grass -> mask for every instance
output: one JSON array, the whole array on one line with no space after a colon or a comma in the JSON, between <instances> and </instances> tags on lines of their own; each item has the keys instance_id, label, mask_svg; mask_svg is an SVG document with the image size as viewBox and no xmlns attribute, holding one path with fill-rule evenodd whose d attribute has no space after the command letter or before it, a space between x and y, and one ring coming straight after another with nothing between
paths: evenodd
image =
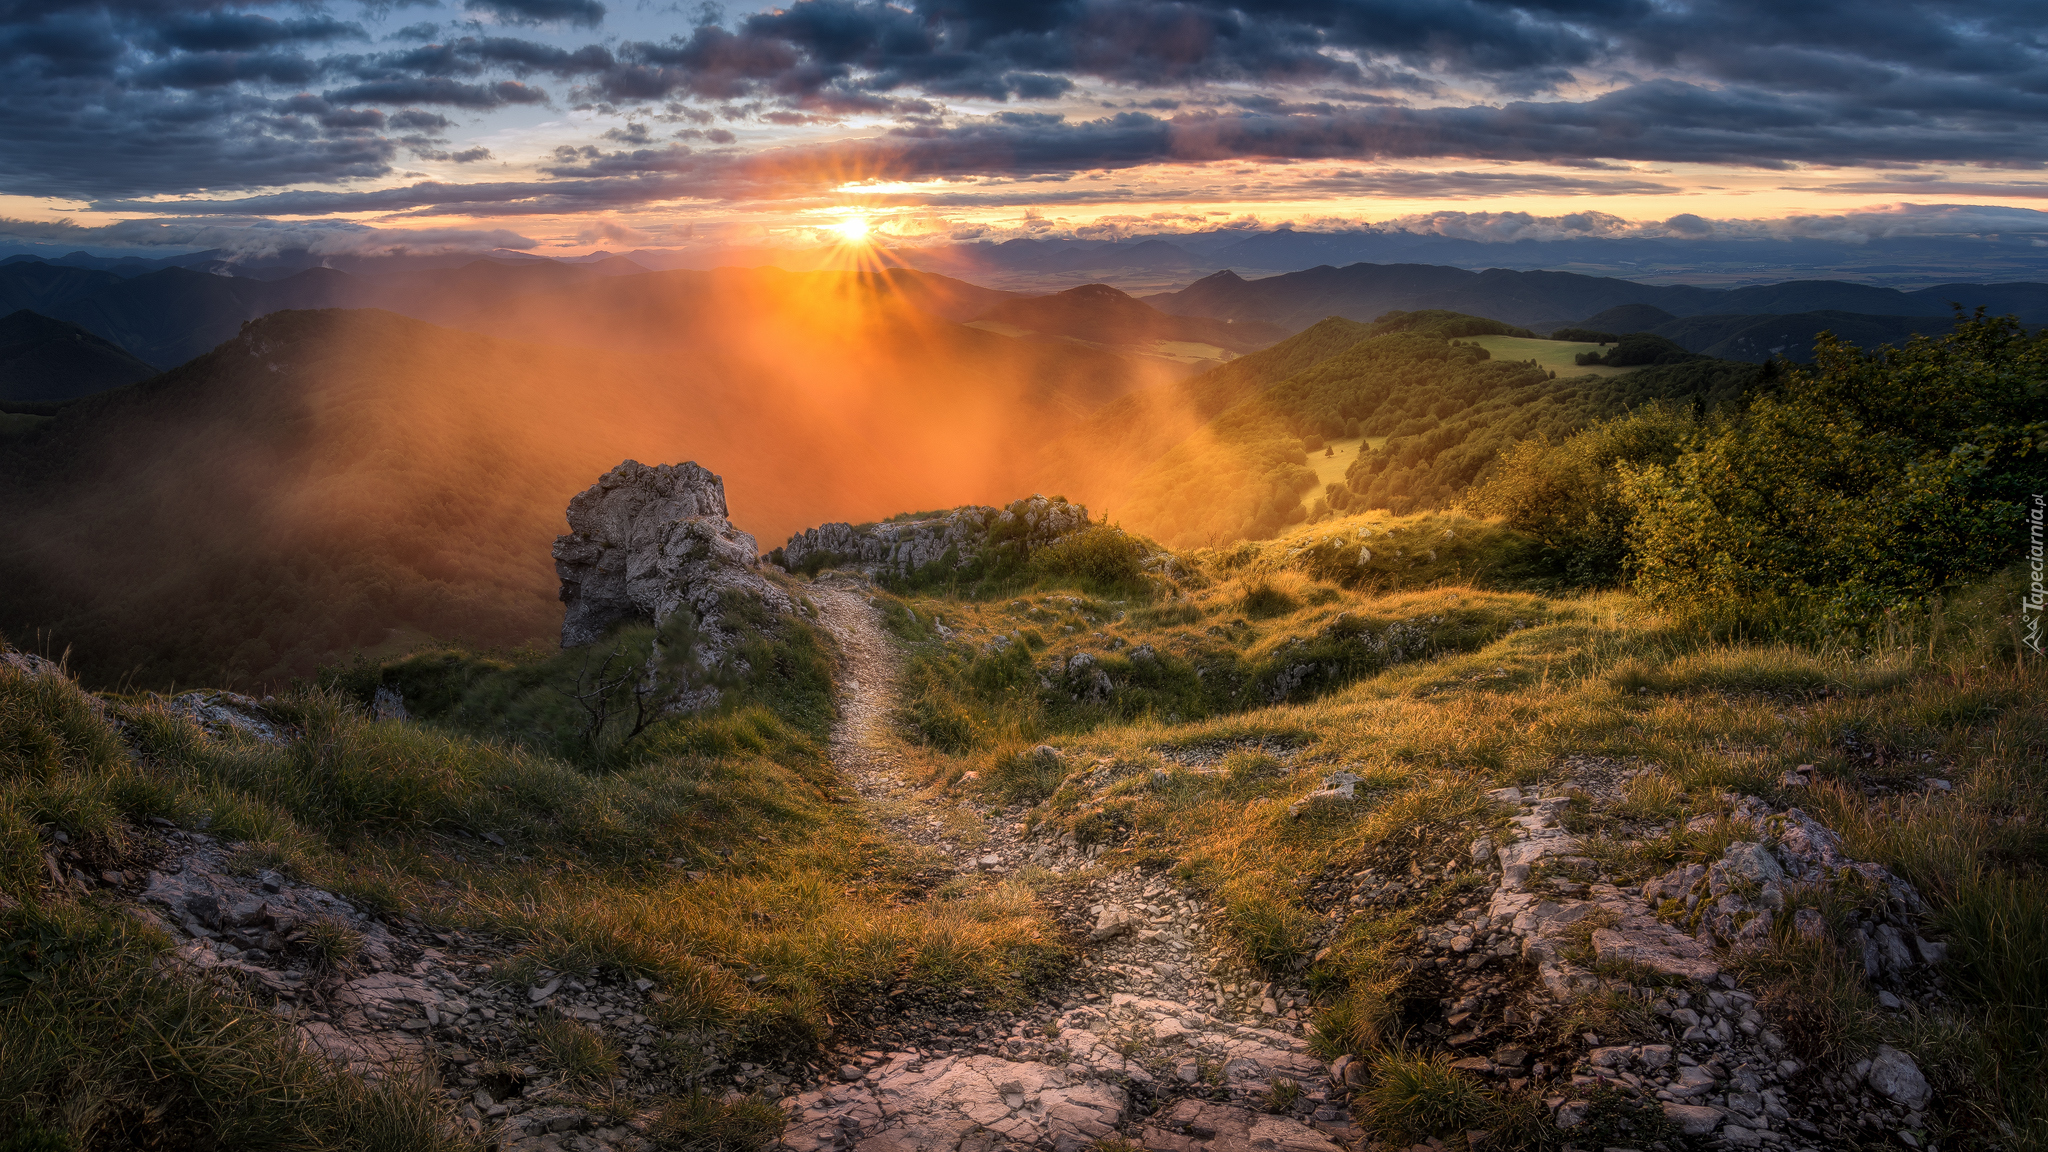
<instances>
[{"instance_id":1,"label":"grass","mask_svg":"<svg viewBox=\"0 0 2048 1152\"><path fill-rule=\"evenodd\" d=\"M199 986L163 983L177 998L151 1000L150 963L164 945L71 886L52 883L44 855L61 847L89 871L124 865L144 847L135 825L159 815L242 844L229 864L236 872L285 871L384 913L484 931L516 948L501 969L628 973L658 981L665 1029L721 1046L723 1056L780 1062L809 1055L839 1035L866 1001L891 985L1015 1004L1063 964L1064 950L1032 892L1017 884L972 882L945 899L923 900L911 878L918 864L852 810L822 748L830 697L803 690L816 641L764 635L754 666L798 671L758 690L742 681L720 710L663 721L633 745L567 758L509 737L484 735L478 716L533 724L519 701L535 701L564 667L452 659L401 668L402 681L424 689L439 675L452 685L424 722L372 722L342 686L306 689L272 705L297 733L284 747L212 739L151 696L96 701L68 681L0 668L0 909L10 950L0 957L0 1092L29 1106L0 1124L79 1134L83 1148L112 1147L133 1126L158 1117L167 1130L246 1133L236 1148L466 1148L441 1130L446 1098L397 1077L372 1090L322 1062L299 1058L288 1028L267 1012ZM616 1070L616 1056L593 1031L553 1020L535 1034L550 1063L570 1078L600 1085ZM674 1146L759 1147L760 1117L722 1104L698 1117L681 1104ZM331 972L347 973L362 941L343 926L314 922L297 943ZM167 1062L186 1071L174 1077L148 1071Z\"/></svg>"},{"instance_id":2,"label":"grass","mask_svg":"<svg viewBox=\"0 0 2048 1152\"><path fill-rule=\"evenodd\" d=\"M1422 1056L1390 1051L1373 1062L1370 1087L1362 1092L1358 1110L1372 1127L1406 1142L1430 1137L1453 1136L1471 1129L1484 1129L1493 1110L1491 1101L1474 1080L1453 1069L1447 1056Z\"/></svg>"},{"instance_id":3,"label":"grass","mask_svg":"<svg viewBox=\"0 0 2048 1152\"><path fill-rule=\"evenodd\" d=\"M1167 867L1217 909L1224 940L1268 975L1315 991L1315 1050L1370 1060L1369 1113L1380 1130L1420 1135L1478 1126L1544 1148L1540 1100L1484 1091L1442 1064L1406 1025L1411 997L1434 996L1402 962L1414 934L1471 904L1470 845L1507 818L1485 793L1508 784L1554 792L1587 760L1633 770L1615 803L1572 810L1597 871L1639 880L1751 836L1725 819L1728 791L1804 808L1843 835L1847 852L1913 880L1929 904L1922 934L1949 944L1948 999L1918 1013L1883 1015L1841 954L1785 937L1742 963L1764 1013L1815 1064L1846 1062L1881 1041L1915 1053L1959 1137L2026 1152L2048 1148L2047 999L2048 683L2014 643L2012 574L1860 638L1765 643L1671 619L1624 592L1569 594L1457 582L1514 554L1514 539L1449 517L1349 523L1189 557L1153 599L1042 589L996 601L907 592L876 599L909 654L902 723L922 741L905 762L929 787L980 807L1028 804L1027 825L1104 847L1103 865ZM236 867L287 869L367 903L490 931L519 949L508 965L647 976L670 997L660 1024L759 1060L834 1043L879 989L902 983L1017 1008L1067 957L1026 882L975 876L926 895L908 857L855 815L823 752L820 695L802 685L813 653L770 643L794 688L744 686L716 713L668 722L629 746L569 757L513 734L545 720L536 701L565 665L453 658L407 668L427 722L371 723L344 693L309 690L279 706L300 733L288 748L217 742L145 698L99 705L64 683L0 672L0 892L48 938L6 962L48 968L50 954L136 970L157 943L95 927L107 918L49 878L43 861L57 831L94 867L134 852L133 823L160 814L248 842ZM1472 551L1418 559L1417 585L1343 576L1363 526L1414 543L1449 530ZM743 1107L692 1097L672 1105L671 1146L745 1148L770 1138ZM1645 999L1619 991L1583 1000L1545 1022L1564 1036L1651 1034ZM1325 888L1370 869L1407 885L1399 903L1333 919ZM40 1069L65 1067L61 1053L0 1059L46 1127L66 1122ZM1656 1119L1601 1097L1587 1122L1618 1146L1644 1146ZM306 1080L323 1140L342 1140L344 1108L403 1108ZM111 1094L126 1093L122 1036L104 1021L68 1044L108 1047ZM1354 802L1290 809L1339 769L1358 777ZM212 1116L183 1081L150 1088L169 1116ZM1839 928L1859 896L1845 890L1814 904ZM270 1024L252 1017L236 1044L261 1047ZM22 996L83 993L36 980ZM1112 680L1107 700L1085 692L1097 670ZM253 1073L298 1082L288 1060ZM24 1044L0 1020L0 1053ZM1780 783L1799 764L1815 783Z\"/></svg>"},{"instance_id":4,"label":"grass","mask_svg":"<svg viewBox=\"0 0 2048 1152\"><path fill-rule=\"evenodd\" d=\"M695 1092L667 1103L648 1132L661 1147L679 1152L765 1152L774 1147L787 1118L773 1103L749 1095L727 1103Z\"/></svg>"},{"instance_id":5,"label":"grass","mask_svg":"<svg viewBox=\"0 0 2048 1152\"><path fill-rule=\"evenodd\" d=\"M156 964L167 942L115 911L70 905L31 904L0 915L0 932L9 940L0 967L0 1096L15 1106L0 1112L0 1142L61 1136L69 1142L42 1146L88 1148L155 1146L456 1152L483 1147L444 1124L444 1100L424 1074L403 1071L372 1083L344 1074L302 1047L288 1025L238 996Z\"/></svg>"},{"instance_id":6,"label":"grass","mask_svg":"<svg viewBox=\"0 0 2048 1152\"><path fill-rule=\"evenodd\" d=\"M540 1019L533 1027L533 1039L547 1062L547 1068L571 1083L594 1084L610 1080L618 1070L619 1054L615 1046L597 1031L577 1021L549 1014Z\"/></svg>"},{"instance_id":7,"label":"grass","mask_svg":"<svg viewBox=\"0 0 2048 1152\"><path fill-rule=\"evenodd\" d=\"M1311 1042L1321 1056L1400 1052L1412 976L1401 963L1405 939L1462 906L1469 881L1459 869L1471 842L1505 817L1483 794L1502 785L1559 790L1571 762L1586 758L1632 770L1615 802L1578 813L1594 868L1627 883L1714 858L1752 832L1725 819L1727 792L1804 808L1843 835L1852 858L1877 861L1915 882L1929 902L1922 934L1949 942L1951 1003L1920 1021L1873 1012L1870 990L1840 956L1783 939L1743 963L1766 1017L1817 1064L1851 1060L1881 1041L1909 1048L1939 1088L1949 1124L2017 1149L2048 1148L2048 1062L2041 1045L2048 930L2042 879L2048 860L2048 682L2015 652L2010 575L1860 638L1819 642L1754 641L1667 617L1625 593L1547 594L1450 585L1400 590L1318 577L1323 524L1285 538L1187 557L1179 596L1149 605L1068 604L1043 597L987 606L908 598L905 611L946 617L956 639L913 643L913 678L956 715L968 738L950 746L931 740L916 755L929 782L997 802L1033 804L1025 820L1105 846L1104 862L1170 866L1217 909L1224 935L1246 962L1316 989L1322 1001ZM1275 667L1337 663L1344 637L1426 620L1428 642L1401 660L1364 661L1276 700L1258 690ZM1415 880L1403 903L1330 926L1318 884L1369 867ZM1658 1034L1646 1000L1620 992L1585 1000L1550 1023L1607 1037ZM1111 701L1076 701L1062 671L1083 651L1117 683ZM1359 776L1358 801L1290 813L1290 806L1338 768ZM1525 1105L1501 1096L1489 1124L1512 1127ZM1838 924L1858 897L1844 889L1822 912ZM1128 654L1150 647L1157 678L1136 674ZM1043 643L986 647L1026 625ZM1615 1133L1652 1124L1614 1104ZM1780 777L1806 764L1817 783L1791 788ZM1404 1065L1405 1093L1435 1073ZM1929 775L1951 782L1948 792L1923 789Z\"/></svg>"},{"instance_id":8,"label":"grass","mask_svg":"<svg viewBox=\"0 0 2048 1152\"><path fill-rule=\"evenodd\" d=\"M1638 370L1630 367L1610 367L1603 365L1578 366L1573 358L1581 352L1603 353L1608 349L1598 344L1492 335L1463 338L1487 349L1496 359L1515 360L1534 360L1541 368L1556 372L1559 378L1582 376L1615 376Z\"/></svg>"}]
</instances>

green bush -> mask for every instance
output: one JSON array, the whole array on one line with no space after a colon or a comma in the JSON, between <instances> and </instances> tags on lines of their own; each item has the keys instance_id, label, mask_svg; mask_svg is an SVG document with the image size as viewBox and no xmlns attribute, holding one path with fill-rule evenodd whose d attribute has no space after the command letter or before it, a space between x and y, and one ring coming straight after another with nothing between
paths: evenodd
<instances>
[{"instance_id":1,"label":"green bush","mask_svg":"<svg viewBox=\"0 0 2048 1152\"><path fill-rule=\"evenodd\" d=\"M1812 369L1790 369L1740 417L1726 421L1670 464L1620 465L1623 498L1635 515L1629 531L1636 587L1661 604L1707 614L1739 604L1752 613L1834 629L1865 626L1879 616L2000 566L2022 549L2021 500L2048 488L2048 347L2010 320L1961 320L1952 334L1866 354L1823 333Z\"/></svg>"},{"instance_id":2,"label":"green bush","mask_svg":"<svg viewBox=\"0 0 2048 1152\"><path fill-rule=\"evenodd\" d=\"M1091 591L1111 592L1141 589L1145 582L1144 564L1157 550L1142 540L1126 533L1120 528L1099 524L1092 524L1036 551L1027 566L1034 575L1060 580L1074 580Z\"/></svg>"},{"instance_id":3,"label":"green bush","mask_svg":"<svg viewBox=\"0 0 2048 1152\"><path fill-rule=\"evenodd\" d=\"M1617 367L1630 367L1677 364L1705 358L1685 349L1667 338L1646 333L1635 333L1614 338L1614 346L1603 355L1596 353L1579 353L1574 360L1579 365L1601 364Z\"/></svg>"},{"instance_id":4,"label":"green bush","mask_svg":"<svg viewBox=\"0 0 2048 1152\"><path fill-rule=\"evenodd\" d=\"M1623 498L1621 466L1671 465L1697 435L1699 426L1667 405L1657 404L1632 414L1596 424L1555 446L1542 437L1521 441L1505 452L1491 476L1475 486L1467 499L1475 511L1500 516L1508 526L1540 539L1548 560L1570 585L1597 585L1615 582L1622 576L1634 510Z\"/></svg>"}]
</instances>

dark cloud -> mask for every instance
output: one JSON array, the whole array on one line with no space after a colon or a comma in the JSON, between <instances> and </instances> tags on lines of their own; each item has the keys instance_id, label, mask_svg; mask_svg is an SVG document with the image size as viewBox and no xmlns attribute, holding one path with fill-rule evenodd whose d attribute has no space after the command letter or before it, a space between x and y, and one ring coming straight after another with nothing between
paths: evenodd
<instances>
[{"instance_id":1,"label":"dark cloud","mask_svg":"<svg viewBox=\"0 0 2048 1152\"><path fill-rule=\"evenodd\" d=\"M155 27L158 42L166 47L191 52L248 52L294 42L314 43L367 38L362 26L324 16L282 21L258 14L218 11L177 16Z\"/></svg>"},{"instance_id":2,"label":"dark cloud","mask_svg":"<svg viewBox=\"0 0 2048 1152\"><path fill-rule=\"evenodd\" d=\"M326 99L347 103L418 104L443 105L475 109L488 109L510 104L544 103L548 98L545 91L517 81L508 80L485 84L472 84L441 77L382 80L354 85L326 93Z\"/></svg>"},{"instance_id":3,"label":"dark cloud","mask_svg":"<svg viewBox=\"0 0 2048 1152\"><path fill-rule=\"evenodd\" d=\"M625 182L625 197L655 181L714 199L865 178L1060 180L1085 171L1229 160L1402 161L1429 158L1549 162L1596 170L1623 160L1778 167L1962 162L2025 170L2048 161L2048 12L2035 0L1987 0L1966 10L1929 0L1196 0L799 0L727 21L709 9L672 37L575 43L606 14L598 0L464 0L494 30L437 40L438 24L416 24L373 46L362 25L314 7L252 0L0 0L0 192L116 200L202 189L235 190L388 176L398 154L454 159L443 109L473 112L548 102L551 94L624 121L598 153L559 161L549 172L559 182ZM740 155L667 149L646 125L687 121L703 131L715 116L793 127L892 117L898 127L874 137ZM1122 111L1099 119L953 116L949 101L1047 102L1085 91ZM612 195L563 187L559 197ZM1865 181L1874 192L1911 181Z\"/></svg>"},{"instance_id":4,"label":"dark cloud","mask_svg":"<svg viewBox=\"0 0 2048 1152\"><path fill-rule=\"evenodd\" d=\"M596 0L468 0L466 7L471 11L487 12L510 23L521 24L560 23L585 27L598 27L608 9Z\"/></svg>"},{"instance_id":5,"label":"dark cloud","mask_svg":"<svg viewBox=\"0 0 2048 1152\"><path fill-rule=\"evenodd\" d=\"M454 228L384 229L347 222L282 223L258 218L235 219L166 219L134 220L99 226L82 226L70 221L30 221L0 217L0 241L103 246L122 248L219 249L239 257L268 256L287 250L304 250L320 255L383 255L500 248L524 250L540 247L537 240L507 230Z\"/></svg>"}]
</instances>

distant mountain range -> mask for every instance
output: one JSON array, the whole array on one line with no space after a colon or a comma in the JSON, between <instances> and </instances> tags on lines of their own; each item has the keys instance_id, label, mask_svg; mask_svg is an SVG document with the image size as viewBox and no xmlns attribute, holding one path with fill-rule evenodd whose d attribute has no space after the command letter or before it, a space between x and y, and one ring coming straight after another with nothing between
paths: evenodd
<instances>
[{"instance_id":1,"label":"distant mountain range","mask_svg":"<svg viewBox=\"0 0 2048 1152\"><path fill-rule=\"evenodd\" d=\"M1603 311L1579 323L1581 329L1618 335L1646 332L1667 338L1686 350L1722 359L1760 363L1774 356L1795 360L1809 359L1815 335L1824 331L1860 347L1900 344L1916 335L1939 336L1952 327L1952 316L1943 317L1871 315L1834 310L1780 314L1675 316L1651 305L1631 304Z\"/></svg>"},{"instance_id":2,"label":"distant mountain range","mask_svg":"<svg viewBox=\"0 0 2048 1152\"><path fill-rule=\"evenodd\" d=\"M693 317L722 313L701 297L739 283L816 284L828 292L858 291L885 294L925 314L954 322L994 319L1007 335L1032 335L1098 344L1138 354L1163 341L1195 342L1235 353L1262 347L1287 335L1273 326L1165 314L1112 288L1101 286L1046 298L1028 298L931 273L908 270L793 273L774 268L652 272L622 257L590 261L476 259L460 266L363 273L314 267L272 281L176 266L127 273L23 259L0 264L0 309L23 310L79 327L160 369L182 363L231 338L250 320L284 310L375 307L435 323L516 338L589 342L602 346L672 346L677 331L695 330ZM78 380L25 387L55 399L95 391ZM1180 363L1208 363L1192 351L1177 358Z\"/></svg>"},{"instance_id":3,"label":"distant mountain range","mask_svg":"<svg viewBox=\"0 0 2048 1152\"><path fill-rule=\"evenodd\" d=\"M161 369L180 364L234 336L243 322L282 310L333 307L381 307L427 320L446 320L513 296L625 274L643 273L647 270L624 261L572 264L550 261L487 261L471 259L456 267L355 274L331 268L312 268L270 281L172 266L135 274L22 260L0 264L0 312L24 309L77 324Z\"/></svg>"},{"instance_id":4,"label":"distant mountain range","mask_svg":"<svg viewBox=\"0 0 2048 1152\"><path fill-rule=\"evenodd\" d=\"M1175 287L1220 269L1255 275L1364 262L1440 265L1476 271L1492 268L1567 271L1645 281L1743 285L1805 279L1845 279L1917 289L1931 283L2048 280L2048 248L2017 219L2005 230L1976 234L1818 238L1585 236L1499 241L1372 227L1325 231L1229 228L1190 233L1134 234L1108 239L1055 238L888 247L825 245L782 247L702 244L670 249L638 249L622 255L650 270L775 266L793 270L851 270L883 264L932 271L999 287L1040 292L1102 281L1136 291ZM173 267L275 280L319 266L365 275L459 266L481 257L508 262L584 263L611 259L612 252L556 259L518 250L420 255L359 256L288 249L256 255L213 250L152 258L43 249L0 260L34 260L131 276Z\"/></svg>"},{"instance_id":5,"label":"distant mountain range","mask_svg":"<svg viewBox=\"0 0 2048 1152\"><path fill-rule=\"evenodd\" d=\"M2029 324L2048 323L2048 283L1948 284L1909 292L1844 281L1801 281L1727 289L1650 285L1620 279L1561 272L1490 269L1480 273L1440 266L1355 264L1344 268L1323 267L1250 281L1228 270L1207 277L1184 290L1144 297L1165 312L1275 323L1295 331L1330 315L1364 321L1396 309L1440 308L1521 324L1539 331L1586 324L1589 317L1626 305L1649 305L1675 318L1716 316L1718 325L1697 326L1709 346L1735 338L1761 316L1788 317L1804 313L1831 313L1822 327L1840 323L1842 314L1865 318L1858 331L1895 340L1906 331L1946 331L1954 302L1970 310L1982 305L1995 314L2013 313ZM1743 337L1744 346L1803 350L1819 327L1798 335L1805 322L1782 320L1773 332Z\"/></svg>"},{"instance_id":6,"label":"distant mountain range","mask_svg":"<svg viewBox=\"0 0 2048 1152\"><path fill-rule=\"evenodd\" d=\"M1909 291L1838 280L1809 280L1727 289L1666 285L1556 271L1470 270L1439 265L1360 263L1250 279L1224 270L1180 290L1135 299L1110 286L1088 285L1050 296L1030 297L920 270L782 274L854 276L924 312L954 322L976 321L1006 335L1077 341L1195 369L1269 344L1332 315L1367 323L1392 310L1447 309L1549 331L1625 306L1648 308L1667 319L1625 329L1654 331L1695 352L1760 362L1774 353L1802 359L1823 328L1865 346L1947 330L1952 302L2048 323L2048 283L1949 284ZM447 267L441 257L360 259L356 271L313 266L273 279L231 274L216 252L181 258L200 267L73 254L58 263L16 257L0 263L0 316L23 310L77 326L135 359L162 370L200 355L235 335L248 320L289 309L375 307L435 323L512 336L563 330L555 316L586 313L603 300L619 320L580 328L586 339L628 344L662 339L622 320L641 311L644 291L666 300L684 283L716 284L704 270L651 271L633 259L602 255L569 262L508 253ZM74 396L114 377L89 373L38 385L22 380L13 395ZM1238 240L1273 245L1294 242L1283 235Z\"/></svg>"}]
</instances>

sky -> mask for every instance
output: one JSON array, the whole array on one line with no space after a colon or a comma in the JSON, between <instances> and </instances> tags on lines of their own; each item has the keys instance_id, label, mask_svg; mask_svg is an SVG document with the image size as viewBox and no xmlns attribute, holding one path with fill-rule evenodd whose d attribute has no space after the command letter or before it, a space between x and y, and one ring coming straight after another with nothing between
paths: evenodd
<instances>
[{"instance_id":1,"label":"sky","mask_svg":"<svg viewBox=\"0 0 2048 1152\"><path fill-rule=\"evenodd\" d=\"M503 247L556 255L645 247L810 242L851 223L906 242L1057 236L1100 238L1224 227L1385 225L1501 239L1551 235L1860 236L2028 231L2048 234L2048 3L2018 2L1575 0L1279 0L1231 5L1198 0L802 0L777 8L650 0L378 0L374 3L0 0L0 240L104 248L298 247L355 252Z\"/></svg>"}]
</instances>

